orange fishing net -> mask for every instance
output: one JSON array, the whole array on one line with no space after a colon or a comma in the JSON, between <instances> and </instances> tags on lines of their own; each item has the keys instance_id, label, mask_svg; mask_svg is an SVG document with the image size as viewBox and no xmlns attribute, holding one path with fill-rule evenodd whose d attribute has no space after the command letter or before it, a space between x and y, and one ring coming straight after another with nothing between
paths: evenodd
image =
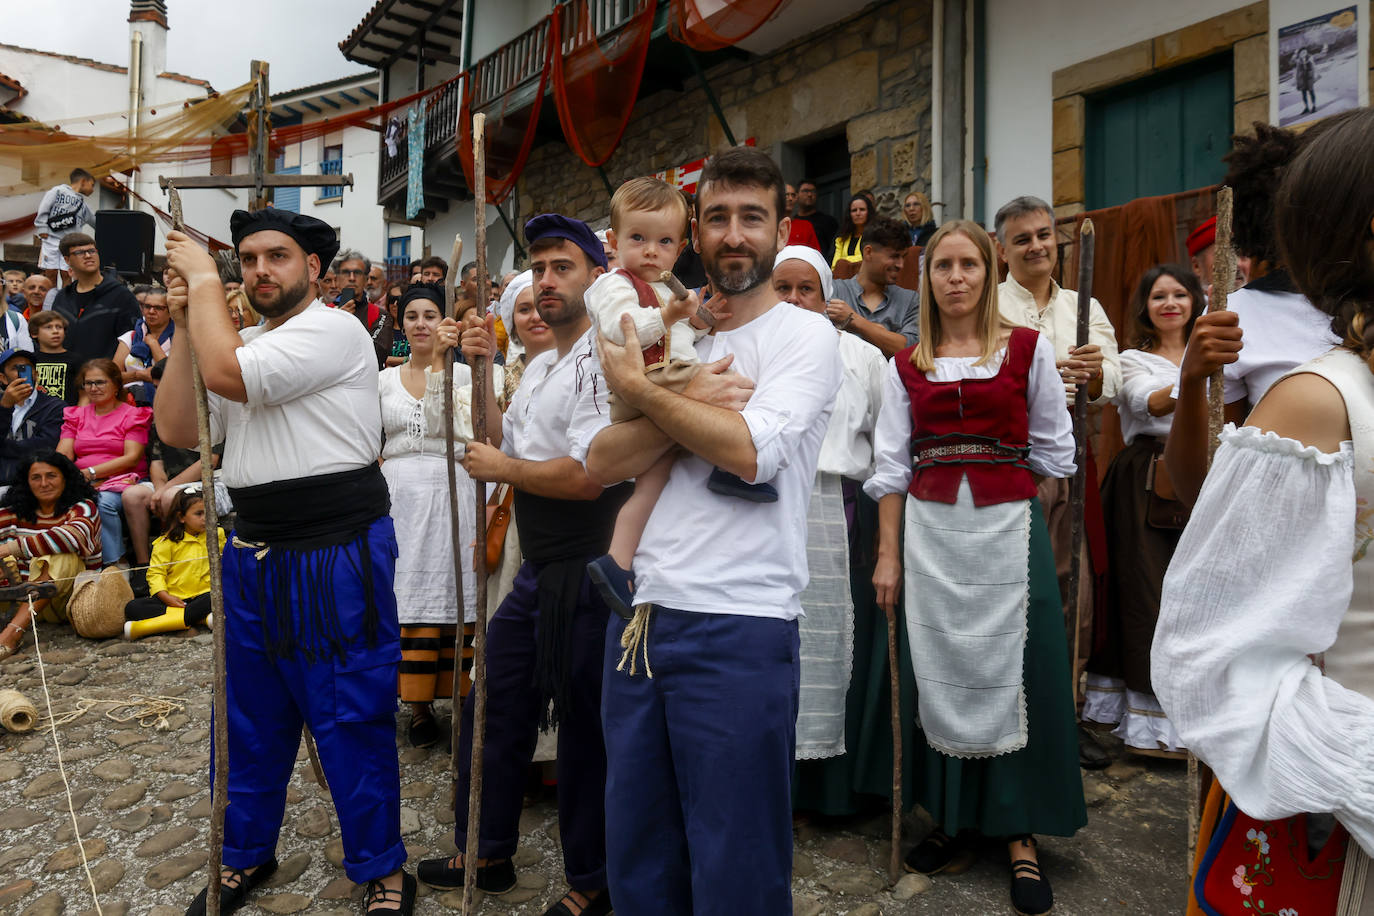
<instances>
[{"instance_id":1,"label":"orange fishing net","mask_svg":"<svg viewBox=\"0 0 1374 916\"><path fill-rule=\"evenodd\" d=\"M563 53L553 58L553 85L560 123L569 146L588 166L601 166L611 157L626 129L638 94L649 44L653 33L655 6L654 0L641 0L635 16L604 43L598 40L598 23L594 21L588 0L577 0L557 7L552 16L559 45Z\"/></svg>"},{"instance_id":2,"label":"orange fishing net","mask_svg":"<svg viewBox=\"0 0 1374 916\"><path fill-rule=\"evenodd\" d=\"M731 46L748 37L776 13L787 0L670 0L671 38L699 51L712 51Z\"/></svg>"}]
</instances>

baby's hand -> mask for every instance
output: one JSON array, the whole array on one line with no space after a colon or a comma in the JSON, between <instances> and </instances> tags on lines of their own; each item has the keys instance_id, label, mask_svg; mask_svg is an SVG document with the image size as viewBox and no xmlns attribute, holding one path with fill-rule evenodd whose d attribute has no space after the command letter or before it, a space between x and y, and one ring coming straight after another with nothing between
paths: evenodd
<instances>
[{"instance_id":1,"label":"baby's hand","mask_svg":"<svg viewBox=\"0 0 1374 916\"><path fill-rule=\"evenodd\" d=\"M668 303L662 307L662 318L665 326L696 316L700 301L696 292L688 289L688 296L684 299L671 298Z\"/></svg>"}]
</instances>

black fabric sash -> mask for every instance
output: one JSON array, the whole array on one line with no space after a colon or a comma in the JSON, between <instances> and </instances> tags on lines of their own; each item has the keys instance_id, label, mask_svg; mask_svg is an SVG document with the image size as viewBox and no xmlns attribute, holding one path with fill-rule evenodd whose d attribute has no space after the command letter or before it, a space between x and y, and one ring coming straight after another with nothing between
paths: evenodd
<instances>
[{"instance_id":1,"label":"black fabric sash","mask_svg":"<svg viewBox=\"0 0 1374 916\"><path fill-rule=\"evenodd\" d=\"M516 489L514 507L522 553L536 568L536 602L539 613L533 685L540 693L542 729L555 727L564 711L569 708L572 658L572 625L585 583L587 561L602 555L608 549L618 511L632 492L633 484L624 483L608 488L595 500L565 500L539 496Z\"/></svg>"},{"instance_id":2,"label":"black fabric sash","mask_svg":"<svg viewBox=\"0 0 1374 916\"><path fill-rule=\"evenodd\" d=\"M307 550L336 546L356 540L371 524L390 511L389 491L379 466L373 463L355 470L228 489L237 514L236 533L241 539L288 549Z\"/></svg>"}]
</instances>

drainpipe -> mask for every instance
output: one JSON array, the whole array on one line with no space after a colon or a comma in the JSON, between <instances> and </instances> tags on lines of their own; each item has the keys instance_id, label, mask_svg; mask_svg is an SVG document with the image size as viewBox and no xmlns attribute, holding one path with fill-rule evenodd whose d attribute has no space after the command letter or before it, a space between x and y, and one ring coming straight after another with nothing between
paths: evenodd
<instances>
[{"instance_id":1,"label":"drainpipe","mask_svg":"<svg viewBox=\"0 0 1374 916\"><path fill-rule=\"evenodd\" d=\"M962 181L964 214L966 218L977 219L973 209L974 179L974 144L976 133L974 98L974 85L976 77L974 67L974 41L975 3L967 3L964 8L964 66L963 70L964 130Z\"/></svg>"},{"instance_id":2,"label":"drainpipe","mask_svg":"<svg viewBox=\"0 0 1374 916\"><path fill-rule=\"evenodd\" d=\"M461 32L460 71L468 71L472 65L472 46L473 42L472 19L474 0L464 0L462 13Z\"/></svg>"},{"instance_id":3,"label":"drainpipe","mask_svg":"<svg viewBox=\"0 0 1374 916\"><path fill-rule=\"evenodd\" d=\"M943 130L943 90L944 0L931 0L932 10L932 53L930 101L931 109L931 135L930 154L931 174L930 189L933 217L938 225L945 221L943 197L943 170L941 138Z\"/></svg>"}]
</instances>

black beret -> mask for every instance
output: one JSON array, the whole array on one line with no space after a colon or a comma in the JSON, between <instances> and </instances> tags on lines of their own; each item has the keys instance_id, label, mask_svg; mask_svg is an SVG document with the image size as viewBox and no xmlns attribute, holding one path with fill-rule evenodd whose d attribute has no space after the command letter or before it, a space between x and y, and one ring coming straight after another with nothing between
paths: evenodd
<instances>
[{"instance_id":1,"label":"black beret","mask_svg":"<svg viewBox=\"0 0 1374 916\"><path fill-rule=\"evenodd\" d=\"M231 214L230 225L232 241L236 249L243 238L254 233L267 230L279 231L293 238L307 254L317 254L321 264L321 276L327 270L339 250L340 244L333 228L328 224L313 217L271 207L255 211L236 210Z\"/></svg>"},{"instance_id":2,"label":"black beret","mask_svg":"<svg viewBox=\"0 0 1374 916\"><path fill-rule=\"evenodd\" d=\"M437 284L425 283L416 283L409 286L400 298L397 308L397 316L403 316L405 309L409 302L420 299L431 301L438 305L440 313L444 313L445 299L444 291Z\"/></svg>"},{"instance_id":3,"label":"black beret","mask_svg":"<svg viewBox=\"0 0 1374 916\"><path fill-rule=\"evenodd\" d=\"M524 230L528 244L532 244L543 238L560 238L568 240L585 252L594 265L604 268L608 267L603 245L584 221L556 214L548 213L535 216L525 224Z\"/></svg>"}]
</instances>

